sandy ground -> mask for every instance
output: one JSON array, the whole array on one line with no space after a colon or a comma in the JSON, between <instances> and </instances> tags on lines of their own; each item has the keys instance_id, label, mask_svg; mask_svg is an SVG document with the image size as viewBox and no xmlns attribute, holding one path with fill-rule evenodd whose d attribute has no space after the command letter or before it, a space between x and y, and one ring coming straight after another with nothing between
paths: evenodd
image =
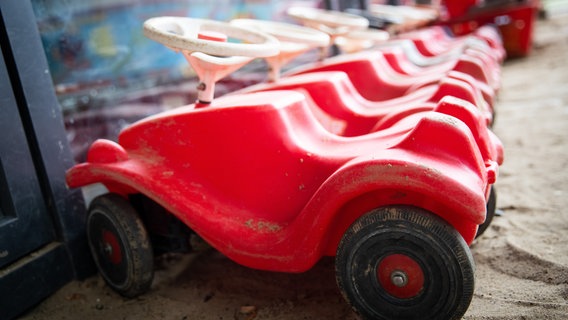
<instances>
[{"instance_id":1,"label":"sandy ground","mask_svg":"<svg viewBox=\"0 0 568 320\"><path fill-rule=\"evenodd\" d=\"M568 16L538 22L535 39L535 50L530 58L506 62L503 71L503 85L498 104L498 116L495 131L506 146L506 161L501 169L498 181L498 208L503 211L503 216L496 217L490 229L471 246L477 267L475 296L464 319L568 319L568 63ZM157 267L156 278L151 292L137 299L131 300L124 299L105 286L102 280L96 276L81 282L70 283L26 315L21 319L202 319L206 320L233 319L357 319L335 288L333 259L325 259L306 274L282 274L258 271L239 266L213 250L204 250L196 254L163 257Z\"/></svg>"}]
</instances>

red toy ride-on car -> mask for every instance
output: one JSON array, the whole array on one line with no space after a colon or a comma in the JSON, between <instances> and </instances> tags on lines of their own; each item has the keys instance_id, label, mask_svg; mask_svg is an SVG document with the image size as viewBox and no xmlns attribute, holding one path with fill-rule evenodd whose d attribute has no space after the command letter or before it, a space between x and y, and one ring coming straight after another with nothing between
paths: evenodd
<instances>
[{"instance_id":1,"label":"red toy ride-on car","mask_svg":"<svg viewBox=\"0 0 568 320\"><path fill-rule=\"evenodd\" d=\"M201 80L199 102L146 118L124 129L117 142L98 140L90 148L86 162L72 167L67 174L68 185L75 188L101 182L109 191L90 202L87 224L88 237L95 261L105 281L115 290L130 298L149 290L152 279L153 250L144 221L135 210L139 206L132 202L141 195L161 207L230 259L247 267L282 272L304 272L324 256L336 256L336 274L339 287L355 310L366 319L402 318L445 319L462 317L469 305L474 291L474 263L469 247L486 216L486 203L498 169L486 161L469 126L453 116L434 111L421 113L420 119L403 119L383 129L358 136L346 137L330 133L316 118L305 94L289 90L243 93L213 99L213 82L254 58L278 54L277 40L266 34L222 23L195 19L162 17L148 20L144 25L147 36L183 53L196 70ZM463 100L445 96L438 104L459 106ZM244 40L248 43L223 42L220 34Z\"/></svg>"}]
</instances>

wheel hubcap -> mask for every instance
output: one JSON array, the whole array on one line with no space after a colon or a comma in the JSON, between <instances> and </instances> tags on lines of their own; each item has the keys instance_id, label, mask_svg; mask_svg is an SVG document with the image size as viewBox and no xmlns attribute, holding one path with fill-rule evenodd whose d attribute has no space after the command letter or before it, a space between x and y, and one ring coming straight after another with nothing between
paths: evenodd
<instances>
[{"instance_id":1,"label":"wheel hubcap","mask_svg":"<svg viewBox=\"0 0 568 320\"><path fill-rule=\"evenodd\" d=\"M413 259L406 255L400 254L391 254L383 258L378 265L377 270L377 278L381 287L390 295L397 298L404 299L412 298L420 294L424 286L424 274L419 264Z\"/></svg>"},{"instance_id":2,"label":"wheel hubcap","mask_svg":"<svg viewBox=\"0 0 568 320\"><path fill-rule=\"evenodd\" d=\"M405 286L408 282L408 278L406 274L403 271L397 270L391 274L391 281L395 286L400 288Z\"/></svg>"},{"instance_id":3,"label":"wheel hubcap","mask_svg":"<svg viewBox=\"0 0 568 320\"><path fill-rule=\"evenodd\" d=\"M112 254L112 247L109 243L105 243L103 249L103 250L107 256L111 256Z\"/></svg>"}]
</instances>

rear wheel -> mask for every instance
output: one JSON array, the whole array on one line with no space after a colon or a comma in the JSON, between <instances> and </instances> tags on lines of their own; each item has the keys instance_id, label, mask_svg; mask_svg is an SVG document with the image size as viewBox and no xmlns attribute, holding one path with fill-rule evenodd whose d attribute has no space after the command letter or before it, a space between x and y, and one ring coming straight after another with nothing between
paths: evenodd
<instances>
[{"instance_id":1,"label":"rear wheel","mask_svg":"<svg viewBox=\"0 0 568 320\"><path fill-rule=\"evenodd\" d=\"M153 253L151 244L147 233L142 222L133 208L127 200L116 194L108 194L97 197L93 200L89 208L89 213L87 221L87 235L92 254L99 271L106 283L114 290L126 297L134 297L146 292L150 288L153 278Z\"/></svg>"},{"instance_id":2,"label":"rear wheel","mask_svg":"<svg viewBox=\"0 0 568 320\"><path fill-rule=\"evenodd\" d=\"M486 218L484 222L480 225L479 226L476 236L476 238L483 234L487 229L490 225L495 215L496 209L496 204L497 198L495 189L492 185L490 192L488 200L486 206Z\"/></svg>"},{"instance_id":3,"label":"rear wheel","mask_svg":"<svg viewBox=\"0 0 568 320\"><path fill-rule=\"evenodd\" d=\"M459 319L466 311L472 299L474 287L474 262L469 248L459 233L446 222L429 212L415 207L394 206L374 210L359 218L346 232L337 250L336 265L336 275L339 287L344 296L356 311L365 319Z\"/></svg>"}]
</instances>

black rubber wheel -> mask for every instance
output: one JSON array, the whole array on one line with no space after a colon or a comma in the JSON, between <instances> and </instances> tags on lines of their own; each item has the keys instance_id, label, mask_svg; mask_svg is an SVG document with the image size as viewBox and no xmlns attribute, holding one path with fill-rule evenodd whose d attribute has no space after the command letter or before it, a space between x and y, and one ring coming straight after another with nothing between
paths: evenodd
<instances>
[{"instance_id":1,"label":"black rubber wheel","mask_svg":"<svg viewBox=\"0 0 568 320\"><path fill-rule=\"evenodd\" d=\"M94 199L90 205L87 223L87 236L92 254L99 271L105 281L113 290L126 297L135 297L148 291L153 279L153 251L148 235L142 222L133 208L127 200L117 194L105 194Z\"/></svg>"},{"instance_id":2,"label":"black rubber wheel","mask_svg":"<svg viewBox=\"0 0 568 320\"><path fill-rule=\"evenodd\" d=\"M459 233L446 222L429 212L418 208L405 206L394 206L376 209L359 218L346 232L339 245L336 258L336 276L339 288L346 299L357 313L364 319L460 319L468 308L472 298L474 289L474 262L469 248Z\"/></svg>"},{"instance_id":3,"label":"black rubber wheel","mask_svg":"<svg viewBox=\"0 0 568 320\"><path fill-rule=\"evenodd\" d=\"M490 190L490 192L488 200L486 206L486 218L484 222L480 225L476 234L476 238L483 234L487 229L490 225L495 215L496 209L497 196L496 193L495 188L493 185Z\"/></svg>"},{"instance_id":4,"label":"black rubber wheel","mask_svg":"<svg viewBox=\"0 0 568 320\"><path fill-rule=\"evenodd\" d=\"M492 118L490 123L489 126L490 129L494 128L496 121L497 116L497 112L496 112L495 108L493 108L492 113Z\"/></svg>"}]
</instances>

